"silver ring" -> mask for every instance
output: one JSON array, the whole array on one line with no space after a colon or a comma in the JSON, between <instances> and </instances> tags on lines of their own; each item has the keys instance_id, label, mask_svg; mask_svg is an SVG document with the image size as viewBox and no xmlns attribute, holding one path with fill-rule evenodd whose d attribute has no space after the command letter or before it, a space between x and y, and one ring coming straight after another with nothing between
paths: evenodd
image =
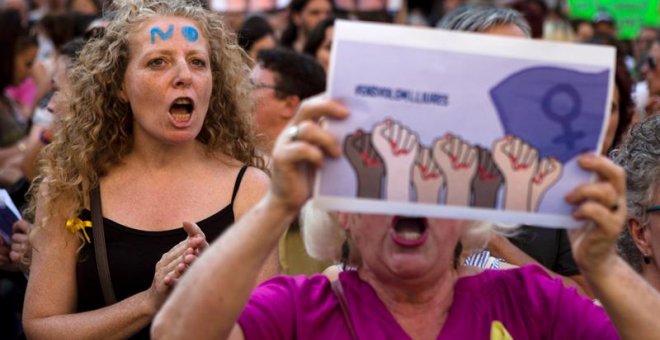
<instances>
[{"instance_id":1,"label":"silver ring","mask_svg":"<svg viewBox=\"0 0 660 340\"><path fill-rule=\"evenodd\" d=\"M300 129L298 125L293 125L288 128L287 127L286 133L287 137L292 141L295 141L299 135Z\"/></svg>"}]
</instances>

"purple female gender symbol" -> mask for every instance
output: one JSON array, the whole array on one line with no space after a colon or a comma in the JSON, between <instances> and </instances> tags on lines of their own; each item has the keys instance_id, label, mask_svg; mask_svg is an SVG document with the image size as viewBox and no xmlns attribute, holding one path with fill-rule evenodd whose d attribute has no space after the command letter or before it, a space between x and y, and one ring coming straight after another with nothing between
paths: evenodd
<instances>
[{"instance_id":1,"label":"purple female gender symbol","mask_svg":"<svg viewBox=\"0 0 660 340\"><path fill-rule=\"evenodd\" d=\"M571 123L577 118L581 111L582 105L580 97L577 91L572 85L565 83L561 83L550 89L546 95L542 98L542 106L543 112L547 117L561 125L565 134L553 138L552 142L557 144L562 143L571 150L575 148L575 142L579 139L584 137L584 132L580 131L574 132ZM563 114L556 111L557 107L553 107L553 102L564 93L570 100L570 108Z\"/></svg>"}]
</instances>

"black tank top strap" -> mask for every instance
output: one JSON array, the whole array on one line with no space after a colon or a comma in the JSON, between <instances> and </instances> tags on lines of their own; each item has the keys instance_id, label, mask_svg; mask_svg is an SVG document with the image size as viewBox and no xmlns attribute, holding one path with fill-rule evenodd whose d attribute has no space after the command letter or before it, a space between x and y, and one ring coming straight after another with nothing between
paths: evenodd
<instances>
[{"instance_id":1,"label":"black tank top strap","mask_svg":"<svg viewBox=\"0 0 660 340\"><path fill-rule=\"evenodd\" d=\"M248 165L243 165L239 171L235 182L231 200L231 204L233 205L236 196L240 187L241 182L246 170L247 170Z\"/></svg>"}]
</instances>

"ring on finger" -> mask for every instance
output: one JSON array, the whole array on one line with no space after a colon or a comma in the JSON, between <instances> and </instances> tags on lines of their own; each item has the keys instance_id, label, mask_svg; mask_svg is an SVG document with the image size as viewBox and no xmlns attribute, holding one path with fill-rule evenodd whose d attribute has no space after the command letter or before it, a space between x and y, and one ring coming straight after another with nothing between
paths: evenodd
<instances>
[{"instance_id":1,"label":"ring on finger","mask_svg":"<svg viewBox=\"0 0 660 340\"><path fill-rule=\"evenodd\" d=\"M300 131L300 127L297 125L293 125L288 128L287 127L286 133L287 137L292 141L298 140L296 139L298 138Z\"/></svg>"}]
</instances>

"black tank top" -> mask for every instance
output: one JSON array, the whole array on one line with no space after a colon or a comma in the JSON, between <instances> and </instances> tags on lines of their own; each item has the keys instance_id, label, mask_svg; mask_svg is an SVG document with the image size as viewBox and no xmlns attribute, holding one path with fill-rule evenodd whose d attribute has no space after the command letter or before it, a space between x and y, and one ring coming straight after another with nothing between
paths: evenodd
<instances>
[{"instance_id":1,"label":"black tank top","mask_svg":"<svg viewBox=\"0 0 660 340\"><path fill-rule=\"evenodd\" d=\"M120 301L138 293L147 290L152 284L156 263L160 260L161 256L187 237L186 232L181 228L163 231L143 231L124 226L107 218L103 219L109 268L116 299ZM76 272L77 290L77 311L82 312L99 309L105 306L98 273L93 242L93 233L87 232L93 243L86 243L79 253ZM240 170L235 182L230 204L211 216L197 223L205 234L209 243L215 239L234 222L233 204L246 168L244 165ZM130 339L149 339L149 325L135 335ZM91 220L91 211L84 210L79 217L84 220Z\"/></svg>"}]
</instances>

